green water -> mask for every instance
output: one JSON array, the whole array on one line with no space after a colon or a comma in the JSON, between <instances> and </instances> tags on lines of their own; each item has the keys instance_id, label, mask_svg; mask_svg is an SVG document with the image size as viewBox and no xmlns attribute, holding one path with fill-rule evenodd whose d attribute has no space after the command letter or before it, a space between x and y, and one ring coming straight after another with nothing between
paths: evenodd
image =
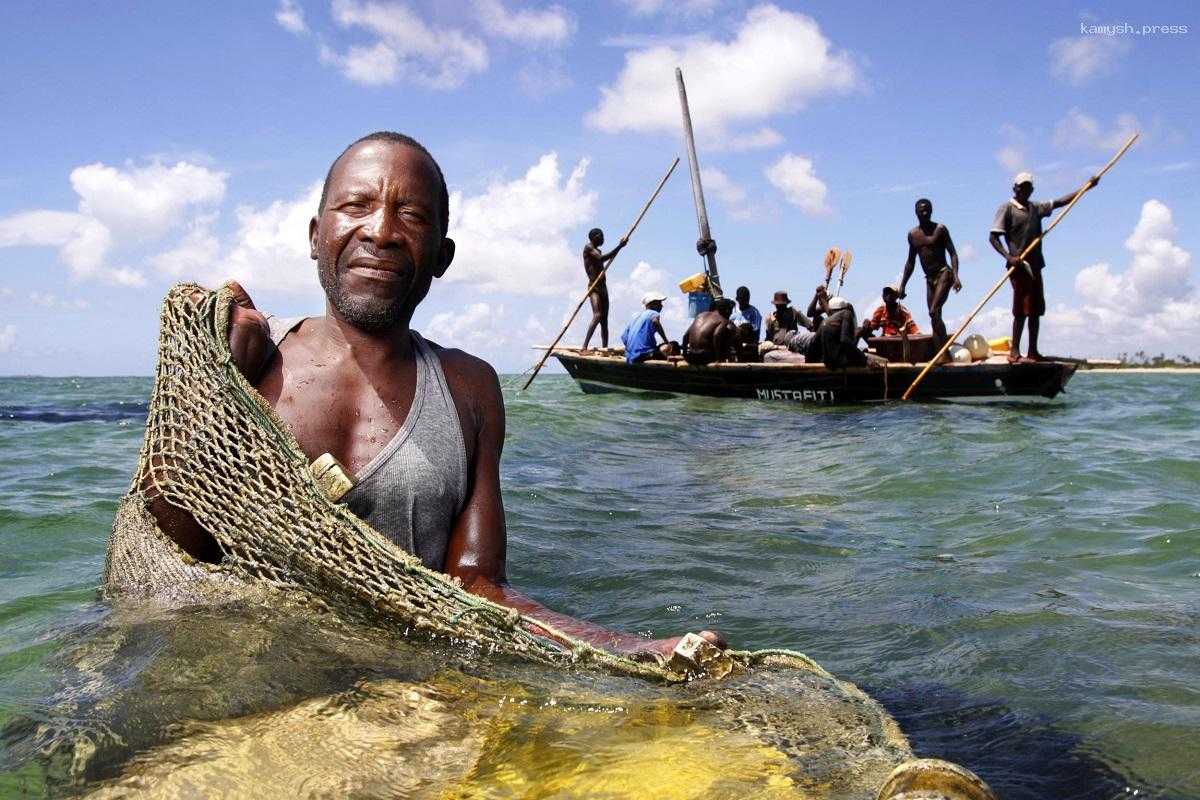
<instances>
[{"instance_id":1,"label":"green water","mask_svg":"<svg viewBox=\"0 0 1200 800\"><path fill-rule=\"evenodd\" d=\"M1004 798L1200 797L1200 376L1080 374L1055 402L947 403L815 410L751 402L582 395L565 377L540 378L529 394L506 393L510 426L503 467L510 536L509 573L515 584L550 606L615 627L658 636L716 626L737 646L798 648L873 693L898 720L919 754L949 758L980 772ZM111 609L96 598L109 523L137 455L148 379L0 379L0 795L58 793L36 723L112 726L108 698L123 697L121 744L96 755L88 772L98 780L121 773L125 761L190 719L223 719L337 692L384 670L402 647L308 621L271 619L252 609L210 620L201 612L165 620L151 610ZM99 678L71 656L98 643L116 655ZM164 651L191 668L154 671Z\"/></svg>"}]
</instances>

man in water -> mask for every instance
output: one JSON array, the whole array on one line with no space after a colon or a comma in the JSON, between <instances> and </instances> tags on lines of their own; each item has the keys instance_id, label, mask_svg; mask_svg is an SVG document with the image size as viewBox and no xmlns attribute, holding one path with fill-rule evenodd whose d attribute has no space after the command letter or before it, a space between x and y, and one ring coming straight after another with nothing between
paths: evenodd
<instances>
[{"instance_id":1,"label":"man in water","mask_svg":"<svg viewBox=\"0 0 1200 800\"><path fill-rule=\"evenodd\" d=\"M737 330L731 321L734 304L730 299L724 297L714 301L712 310L703 312L695 318L683 337L683 354L686 361L693 365L703 365L736 358L737 352Z\"/></svg>"},{"instance_id":2,"label":"man in water","mask_svg":"<svg viewBox=\"0 0 1200 800\"><path fill-rule=\"evenodd\" d=\"M359 480L343 499L349 509L429 567L461 580L469 591L536 617L592 644L625 652L669 653L677 639L649 641L552 612L509 586L505 575L506 531L498 468L505 434L504 404L496 374L487 363L464 352L432 345L409 327L412 316L436 279L447 273L456 249L448 237L448 193L439 165L422 145L402 134L380 131L354 142L330 166L317 212L309 224L310 252L327 299L325 316L289 321L263 315L239 286L231 312L229 344L235 365L274 408L310 460L329 452ZM162 530L194 558L218 562L223 554L212 537L188 514L155 496L150 507ZM705 631L705 638L720 644L718 635Z\"/></svg>"},{"instance_id":3,"label":"man in water","mask_svg":"<svg viewBox=\"0 0 1200 800\"><path fill-rule=\"evenodd\" d=\"M1010 279L1013 289L1013 314L1012 339L1009 362L1042 360L1038 345L1040 319L1045 313L1045 301L1042 274L1045 264L1040 241L1023 260L1019 257L1026 247L1042 235L1042 218L1049 216L1055 209L1068 205L1076 194L1071 193L1049 202L1037 202L1030 200L1034 190L1033 175L1028 172L1021 172L1013 178L1013 197L998 207L990 233L990 243L997 252L1005 258L1007 269L1012 269ZM1027 359L1020 358L1020 344L1027 317L1030 337ZM1087 189L1094 187L1100 179L1094 176L1088 182ZM1007 251L1001 243L1002 235L1007 245Z\"/></svg>"},{"instance_id":4,"label":"man in water","mask_svg":"<svg viewBox=\"0 0 1200 800\"><path fill-rule=\"evenodd\" d=\"M674 347L667 337L661 323L660 316L666 296L658 292L651 291L642 296L643 309L628 323L621 336L625 349L625 359L630 364L653 359L662 359L673 353ZM662 337L663 345L657 345L655 336Z\"/></svg>"},{"instance_id":5,"label":"man in water","mask_svg":"<svg viewBox=\"0 0 1200 800\"><path fill-rule=\"evenodd\" d=\"M802 328L810 331L813 327L811 321L795 309L790 306L790 300L786 291L781 290L774 293L773 299L774 311L769 314L766 321L765 340L783 345L783 341L776 341L783 334L794 332Z\"/></svg>"},{"instance_id":6,"label":"man in water","mask_svg":"<svg viewBox=\"0 0 1200 800\"><path fill-rule=\"evenodd\" d=\"M948 335L942 316L942 310L951 289L957 292L961 290L958 256L948 230L944 225L931 221L933 206L928 199L923 198L916 201L915 208L918 224L907 235L909 248L899 289L899 298L906 298L906 285L914 270L915 261L918 256L925 275L927 290L927 304L935 346L940 347L945 341Z\"/></svg>"},{"instance_id":7,"label":"man in water","mask_svg":"<svg viewBox=\"0 0 1200 800\"><path fill-rule=\"evenodd\" d=\"M860 330L860 337L865 338L874 334L874 332L881 329L883 336L912 335L920 332L909 310L899 303L900 289L894 285L888 285L882 288L882 298L883 302L863 324Z\"/></svg>"},{"instance_id":8,"label":"man in water","mask_svg":"<svg viewBox=\"0 0 1200 800\"><path fill-rule=\"evenodd\" d=\"M590 288L588 298L591 304L593 314L584 339L582 349L586 351L597 325L601 331L602 347L608 348L608 322L609 300L604 272L608 265L627 243L627 239L623 237L615 248L606 254L601 251L604 240L603 230L594 227L588 234L589 242L583 248L583 261Z\"/></svg>"}]
</instances>

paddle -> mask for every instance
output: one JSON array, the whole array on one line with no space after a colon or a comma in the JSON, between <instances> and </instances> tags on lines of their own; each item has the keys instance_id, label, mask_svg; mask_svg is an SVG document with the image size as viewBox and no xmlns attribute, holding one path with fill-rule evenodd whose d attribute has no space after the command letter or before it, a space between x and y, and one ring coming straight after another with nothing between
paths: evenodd
<instances>
[{"instance_id":1,"label":"paddle","mask_svg":"<svg viewBox=\"0 0 1200 800\"><path fill-rule=\"evenodd\" d=\"M838 247L831 247L827 252L824 259L825 276L824 285L827 290L832 278L833 273L841 257L841 253Z\"/></svg>"},{"instance_id":2,"label":"paddle","mask_svg":"<svg viewBox=\"0 0 1200 800\"><path fill-rule=\"evenodd\" d=\"M533 369L532 374L521 388L522 392L528 388L536 377L544 364L567 331L588 298L605 275L615 260L614 256L590 284L587 290L574 309L568 320ZM680 161L676 156L671 166L658 184L656 188L627 232L622 238L628 241Z\"/></svg>"},{"instance_id":3,"label":"paddle","mask_svg":"<svg viewBox=\"0 0 1200 800\"><path fill-rule=\"evenodd\" d=\"M906 401L910 399L916 388L987 303L1000 289L1013 273L1016 267L1009 267L1002 278L997 282L986 296L981 300L954 334L948 338L936 355L930 360L902 396L901 400ZM1019 259L1023 262L1028 255L1065 217L1080 199L1092 186L1092 179L1088 179L1075 194L1070 202L1045 230L1021 252ZM1119 150L1093 178L1097 180L1113 167L1116 163L1134 143L1140 134L1134 132Z\"/></svg>"},{"instance_id":4,"label":"paddle","mask_svg":"<svg viewBox=\"0 0 1200 800\"><path fill-rule=\"evenodd\" d=\"M845 278L853 260L853 254L851 250L848 249L842 253L841 260L841 270L839 278L838 294L840 295Z\"/></svg>"}]
</instances>

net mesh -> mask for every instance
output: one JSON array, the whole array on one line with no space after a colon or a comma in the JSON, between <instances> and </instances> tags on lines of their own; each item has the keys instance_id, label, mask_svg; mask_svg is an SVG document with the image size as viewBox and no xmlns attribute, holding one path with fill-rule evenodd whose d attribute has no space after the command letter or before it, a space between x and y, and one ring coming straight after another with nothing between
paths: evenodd
<instances>
[{"instance_id":1,"label":"net mesh","mask_svg":"<svg viewBox=\"0 0 1200 800\"><path fill-rule=\"evenodd\" d=\"M302 450L264 398L251 387L234 365L227 342L231 297L227 287L211 292L193 284L181 284L170 291L162 306L156 376L137 473L115 519L106 568L108 586L171 590L188 583L263 583L322 602L336 600L416 631L475 643L484 648L558 666L586 665L621 674L674 683L694 677L669 664L649 663L602 650L510 609L469 593L445 575L430 570L342 506L328 500L315 483ZM888 715L852 684L839 681L803 654L784 650L729 651L735 671L800 670L856 706L871 710L861 718L874 720L867 737L908 749L900 732ZM159 531L146 506L155 494L191 514L216 540L224 556L218 564L203 564L190 559ZM155 556L164 546L173 548L170 560ZM533 632L533 626L552 633L554 639Z\"/></svg>"}]
</instances>

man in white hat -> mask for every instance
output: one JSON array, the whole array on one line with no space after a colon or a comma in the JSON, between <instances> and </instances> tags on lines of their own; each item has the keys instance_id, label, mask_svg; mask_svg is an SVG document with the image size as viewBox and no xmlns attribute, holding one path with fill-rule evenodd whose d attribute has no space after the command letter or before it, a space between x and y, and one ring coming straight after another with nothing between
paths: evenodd
<instances>
[{"instance_id":1,"label":"man in white hat","mask_svg":"<svg viewBox=\"0 0 1200 800\"><path fill-rule=\"evenodd\" d=\"M657 358L664 358L672 348L660 321L660 316L666 296L660 292L652 291L643 295L642 300L643 309L626 327L622 333L621 339L625 347L625 356L627 363L634 363ZM662 338L664 345L656 346L656 335Z\"/></svg>"},{"instance_id":2,"label":"man in white hat","mask_svg":"<svg viewBox=\"0 0 1200 800\"><path fill-rule=\"evenodd\" d=\"M1027 246L1042 235L1042 218L1049 216L1055 209L1068 205L1074 196L1074 192L1049 202L1031 201L1034 185L1034 176L1028 172L1020 172L1013 178L1013 197L998 208L990 233L990 242L994 249L1006 259L1006 267L1015 268L1009 278L1013 287L1013 311L1012 344L1009 357L1009 362L1042 360L1038 345L1040 319L1045 313L1045 301L1042 274L1045 264L1040 242L1028 253L1023 261L1019 257ZM1029 322L1030 339L1027 359L1020 359L1020 344L1026 318ZM1092 177L1088 185L1089 190L1098 183L1099 177ZM1001 235L1005 238L1006 250L1000 240Z\"/></svg>"}]
</instances>

